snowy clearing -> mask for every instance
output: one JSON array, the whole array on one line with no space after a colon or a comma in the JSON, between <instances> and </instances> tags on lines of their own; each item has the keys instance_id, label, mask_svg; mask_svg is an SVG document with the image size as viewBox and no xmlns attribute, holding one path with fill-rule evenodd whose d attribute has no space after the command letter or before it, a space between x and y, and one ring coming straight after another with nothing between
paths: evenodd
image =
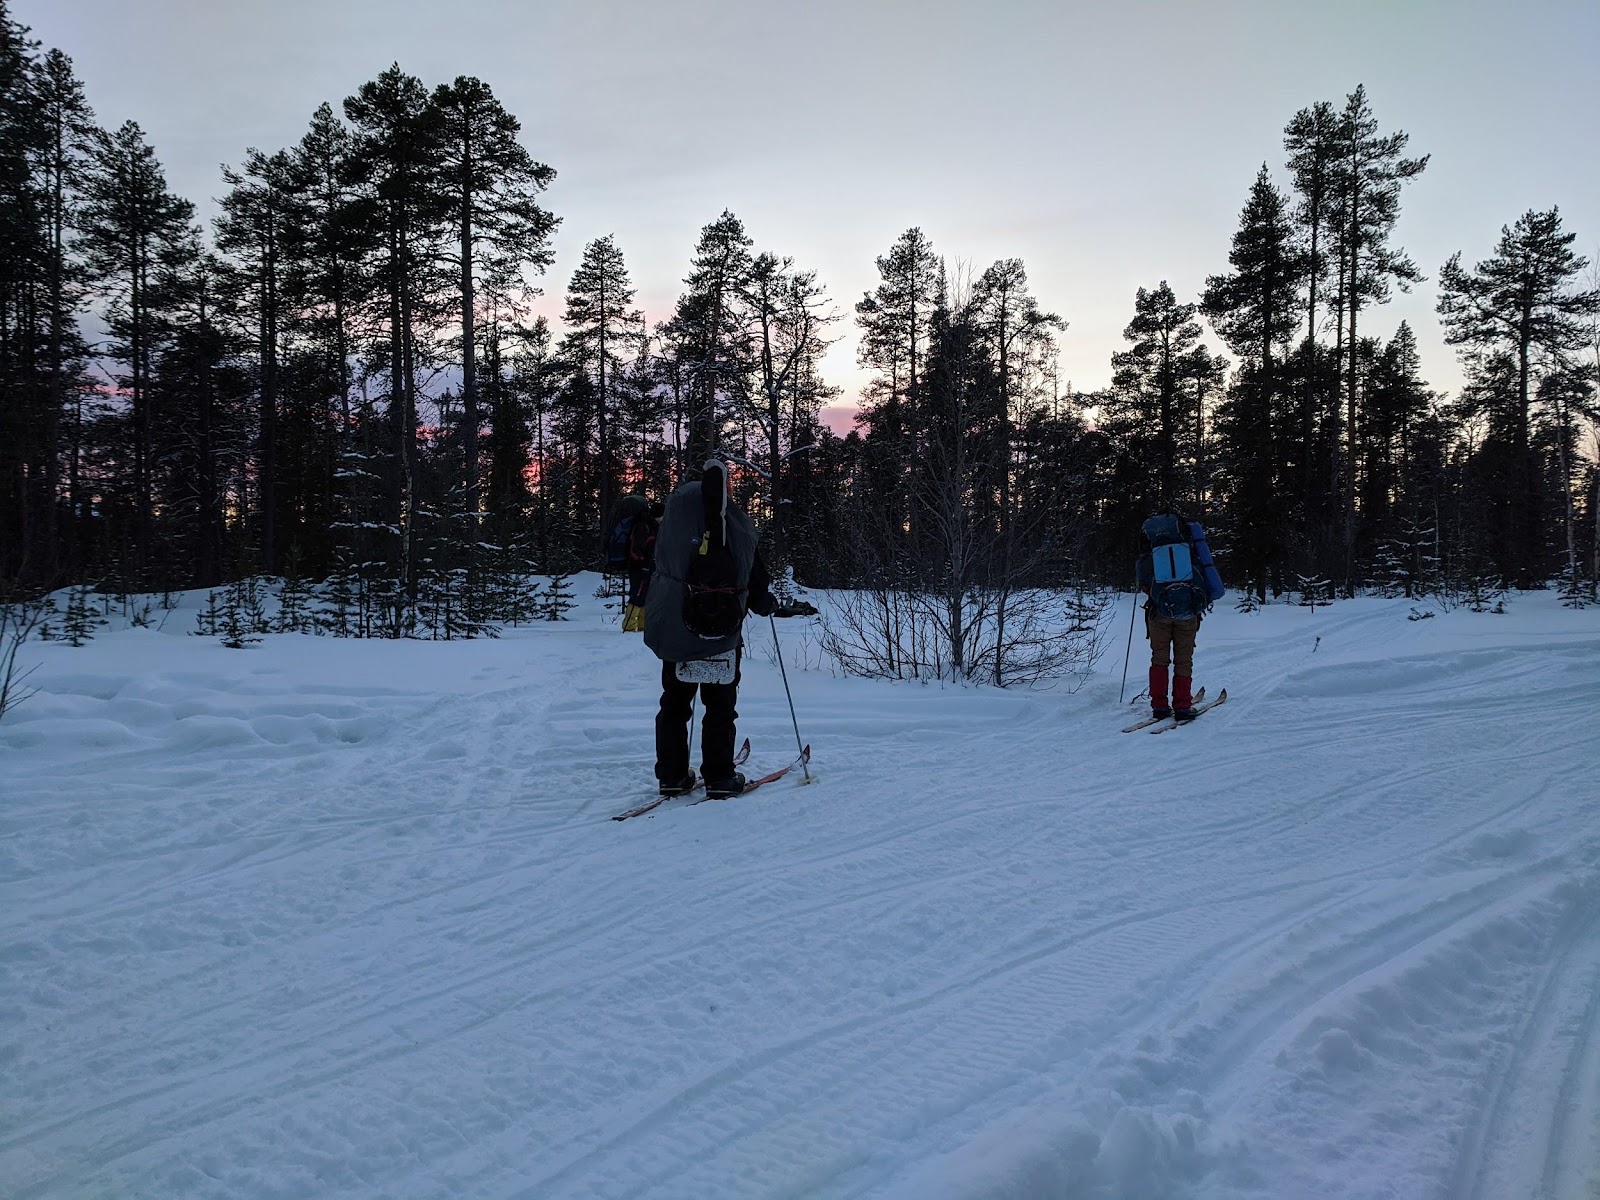
<instances>
[{"instance_id":1,"label":"snowy clearing","mask_svg":"<svg viewBox=\"0 0 1600 1200\"><path fill-rule=\"evenodd\" d=\"M1564 611L1550 595L1518 596L1504 615L1452 612L1411 623L1406 600L1214 614L1201 632L1196 682L1231 691L1228 705L1163 738L1117 732L1138 710L1116 707L1121 640L1084 689L1011 693L841 679L819 669L801 621L780 626L817 780L616 823L609 817L648 796L658 667L638 638L619 634L585 577L575 620L469 643L383 643L278 635L242 652L191 636L192 610L155 629L104 631L89 646L29 645L40 693L0 723L0 1193L12 1200L344 1197L651 1200L1341 1197L1600 1198L1600 610ZM764 622L752 622L739 722L759 771L792 758L795 740Z\"/></svg>"}]
</instances>

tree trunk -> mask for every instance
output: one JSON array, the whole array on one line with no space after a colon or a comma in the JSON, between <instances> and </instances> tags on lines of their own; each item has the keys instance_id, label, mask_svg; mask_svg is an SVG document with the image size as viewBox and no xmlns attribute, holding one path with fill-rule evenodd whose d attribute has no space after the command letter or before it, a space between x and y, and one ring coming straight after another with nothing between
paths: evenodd
<instances>
[{"instance_id":1,"label":"tree trunk","mask_svg":"<svg viewBox=\"0 0 1600 1200\"><path fill-rule=\"evenodd\" d=\"M602 541L607 537L605 525L611 514L610 439L607 366L607 333L610 316L607 292L607 273L604 264L599 273L599 306L597 384L597 431L599 447L599 524ZM602 545L602 558L606 549Z\"/></svg>"},{"instance_id":2,"label":"tree trunk","mask_svg":"<svg viewBox=\"0 0 1600 1200\"><path fill-rule=\"evenodd\" d=\"M1355 590L1356 491L1357 483L1357 403L1359 343L1357 333L1357 324L1360 305L1359 284L1359 265L1361 246L1361 228L1360 215L1361 193L1359 164L1352 164L1348 240L1349 285L1347 290L1348 328L1348 365L1343 492L1344 528L1344 594L1353 597Z\"/></svg>"},{"instance_id":3,"label":"tree trunk","mask_svg":"<svg viewBox=\"0 0 1600 1200\"><path fill-rule=\"evenodd\" d=\"M276 419L278 380L277 363L277 320L276 239L275 216L269 197L267 214L266 243L263 247L260 286L259 352L261 359L260 417L260 462L259 495L261 508L262 568L267 574L275 574L277 559L277 436Z\"/></svg>"},{"instance_id":4,"label":"tree trunk","mask_svg":"<svg viewBox=\"0 0 1600 1200\"><path fill-rule=\"evenodd\" d=\"M480 413L478 392L475 335L475 289L473 251L473 211L471 122L463 121L464 134L460 220L460 286L462 318L463 358L463 409L461 435L465 491L465 506L470 522L467 550L469 584L475 573L480 497L478 462Z\"/></svg>"},{"instance_id":5,"label":"tree trunk","mask_svg":"<svg viewBox=\"0 0 1600 1200\"><path fill-rule=\"evenodd\" d=\"M1529 587L1533 582L1533 539L1539 527L1538 511L1532 498L1536 495L1531 447L1531 396L1530 394L1533 296L1525 294L1519 322L1518 353L1518 402L1514 435L1515 471L1519 484L1511 522L1514 581L1519 588Z\"/></svg>"},{"instance_id":6,"label":"tree trunk","mask_svg":"<svg viewBox=\"0 0 1600 1200\"><path fill-rule=\"evenodd\" d=\"M1564 518L1568 565L1568 588L1576 591L1579 579L1576 546L1575 515L1571 473L1568 458L1568 412L1558 387L1555 399L1557 412L1558 462L1562 481L1565 506Z\"/></svg>"},{"instance_id":7,"label":"tree trunk","mask_svg":"<svg viewBox=\"0 0 1600 1200\"><path fill-rule=\"evenodd\" d=\"M131 399L134 426L135 534L135 553L141 573L148 559L151 517L149 466L149 437L150 423L145 383L144 358L146 352L144 332L145 313L144 238L135 232L131 268L130 311Z\"/></svg>"},{"instance_id":8,"label":"tree trunk","mask_svg":"<svg viewBox=\"0 0 1600 1200\"><path fill-rule=\"evenodd\" d=\"M49 330L49 385L43 434L44 439L47 491L49 503L44 533L46 558L42 570L43 577L55 581L60 565L60 427L67 400L63 341L65 300L63 293L65 252L64 236L67 220L65 195L66 129L58 111L53 127L50 191L50 256L48 280ZM74 517L72 528L74 536L67 556L76 576L76 522ZM76 455L77 441L75 437L72 451Z\"/></svg>"},{"instance_id":9,"label":"tree trunk","mask_svg":"<svg viewBox=\"0 0 1600 1200\"><path fill-rule=\"evenodd\" d=\"M221 526L224 520L218 490L215 436L215 408L210 367L204 339L198 361L200 416L197 492L201 529L199 560L196 565L194 586L210 588L218 585L222 545ZM203 339L208 327L209 315L203 291L200 298L199 322Z\"/></svg>"}]
</instances>

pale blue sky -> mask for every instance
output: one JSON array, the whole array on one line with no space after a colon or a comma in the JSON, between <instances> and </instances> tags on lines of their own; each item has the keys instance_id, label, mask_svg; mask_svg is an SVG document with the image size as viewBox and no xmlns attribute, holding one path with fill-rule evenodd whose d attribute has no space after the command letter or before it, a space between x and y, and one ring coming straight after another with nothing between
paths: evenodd
<instances>
[{"instance_id":1,"label":"pale blue sky","mask_svg":"<svg viewBox=\"0 0 1600 1200\"><path fill-rule=\"evenodd\" d=\"M560 173L546 200L563 221L546 290L558 301L585 241L615 233L652 321L669 314L700 226L732 208L759 245L816 270L844 314L876 281L874 262L908 226L921 225L941 253L981 268L998 257L1022 257L1036 296L1071 323L1062 343L1063 376L1081 390L1105 385L1137 287L1167 279L1189 301L1221 269L1249 186L1263 160L1283 184L1281 128L1297 109L1365 84L1383 130L1407 129L1413 154L1432 154L1429 170L1407 190L1397 236L1429 280L1362 323L1385 335L1404 317L1418 332L1430 381L1454 389L1460 376L1436 329L1433 280L1450 252L1484 258L1502 227L1526 210L1559 204L1585 255L1600 249L1600 1L1389 0L1067 3L919 0L615 0L454 0L12 0L14 18L73 57L103 124L135 118L148 132L176 190L203 204L221 190L218 164L293 143L320 101L337 102L394 61L432 85L465 73L483 78L523 123L526 146ZM852 320L824 367L851 400L860 382Z\"/></svg>"}]
</instances>

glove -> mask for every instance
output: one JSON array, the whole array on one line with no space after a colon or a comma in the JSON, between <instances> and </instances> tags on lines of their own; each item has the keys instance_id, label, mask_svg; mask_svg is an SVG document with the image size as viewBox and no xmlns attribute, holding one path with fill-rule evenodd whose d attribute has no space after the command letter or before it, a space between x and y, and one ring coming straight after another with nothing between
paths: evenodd
<instances>
[{"instance_id":1,"label":"glove","mask_svg":"<svg viewBox=\"0 0 1600 1200\"><path fill-rule=\"evenodd\" d=\"M815 615L819 612L815 606L805 601L795 600L778 606L774 611L773 616L782 618Z\"/></svg>"}]
</instances>

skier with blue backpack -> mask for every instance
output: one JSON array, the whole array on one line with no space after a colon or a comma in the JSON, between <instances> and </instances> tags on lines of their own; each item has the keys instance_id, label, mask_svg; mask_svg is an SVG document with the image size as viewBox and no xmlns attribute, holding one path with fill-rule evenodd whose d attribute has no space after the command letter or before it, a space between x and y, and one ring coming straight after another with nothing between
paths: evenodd
<instances>
[{"instance_id":1,"label":"skier with blue backpack","mask_svg":"<svg viewBox=\"0 0 1600 1200\"><path fill-rule=\"evenodd\" d=\"M1150 517L1140 528L1149 546L1136 561L1136 578L1141 591L1147 596L1144 608L1147 637L1151 645L1149 689L1153 720L1171 717L1182 724L1197 716L1192 688L1193 662L1198 630L1204 615L1225 592L1200 524L1170 512ZM1173 666L1170 703L1168 699L1168 667Z\"/></svg>"}]
</instances>

